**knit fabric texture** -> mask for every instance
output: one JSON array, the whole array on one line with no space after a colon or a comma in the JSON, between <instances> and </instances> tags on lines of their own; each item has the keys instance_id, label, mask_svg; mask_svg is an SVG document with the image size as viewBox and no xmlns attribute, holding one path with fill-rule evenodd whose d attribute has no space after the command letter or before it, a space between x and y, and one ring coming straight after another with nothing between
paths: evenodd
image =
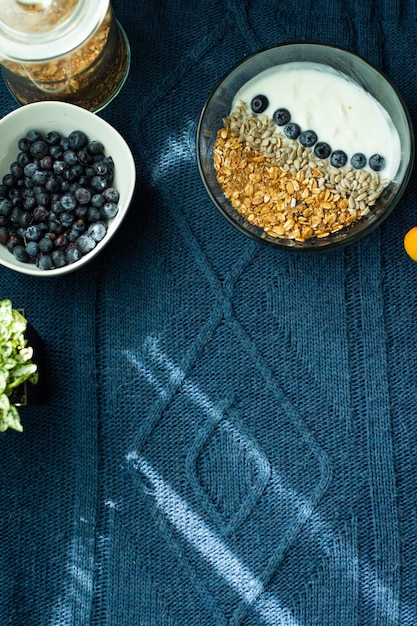
<instances>
[{"instance_id":1,"label":"knit fabric texture","mask_svg":"<svg viewBox=\"0 0 417 626\"><path fill-rule=\"evenodd\" d=\"M213 86L243 56L275 44L301 40L331 43L358 53L384 72L402 96L414 122L417 115L417 6L410 0L347 1L307 0L113 0L113 7L131 42L131 74L117 98L99 114L124 135L136 159L138 182L132 205L117 235L96 259L66 277L32 278L0 266L0 299L10 298L16 308L22 307L45 343L48 399L41 407L21 409L24 431L0 433L0 625L7 626L415 626L417 622L417 406L416 347L417 267L403 251L403 236L417 221L415 176L397 208L375 232L343 250L315 255L290 254L262 246L236 231L213 207L201 182L196 162L195 137L199 114ZM4 115L19 106L1 83L0 114Z\"/></svg>"}]
</instances>

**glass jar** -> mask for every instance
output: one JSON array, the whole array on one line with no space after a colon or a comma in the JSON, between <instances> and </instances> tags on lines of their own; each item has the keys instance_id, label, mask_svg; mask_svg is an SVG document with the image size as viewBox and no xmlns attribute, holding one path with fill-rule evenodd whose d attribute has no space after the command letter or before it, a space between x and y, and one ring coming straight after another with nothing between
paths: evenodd
<instances>
[{"instance_id":1,"label":"glass jar","mask_svg":"<svg viewBox=\"0 0 417 626\"><path fill-rule=\"evenodd\" d=\"M119 92L126 79L130 64L130 47L124 31L114 16L109 0L0 0L0 61L4 80L13 96L22 104L43 100L63 100L96 112L108 104Z\"/></svg>"}]
</instances>

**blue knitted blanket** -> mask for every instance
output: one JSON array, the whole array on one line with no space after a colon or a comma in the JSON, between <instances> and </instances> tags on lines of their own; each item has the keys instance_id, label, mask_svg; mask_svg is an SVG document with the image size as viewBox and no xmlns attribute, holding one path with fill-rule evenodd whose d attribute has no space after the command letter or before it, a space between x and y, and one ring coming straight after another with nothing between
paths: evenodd
<instances>
[{"instance_id":1,"label":"blue knitted blanket","mask_svg":"<svg viewBox=\"0 0 417 626\"><path fill-rule=\"evenodd\" d=\"M131 73L119 96L100 114L117 128L130 144L137 164L138 186L128 215L116 237L94 261L65 278L37 279L0 267L0 295L24 310L45 342L48 400L42 407L22 410L23 434L10 430L0 435L0 625L7 626L415 626L417 622L417 357L417 267L403 251L403 235L417 223L416 186L413 176L400 205L376 232L341 251L312 255L289 254L263 247L234 230L211 205L199 177L195 154L195 133L200 111L214 83L245 54L285 41L310 40L340 45L362 55L386 74L402 95L415 122L417 114L417 10L414 1L281 0L113 0L114 11L129 37L132 53ZM4 85L0 86L0 115L17 107Z\"/></svg>"}]
</instances>

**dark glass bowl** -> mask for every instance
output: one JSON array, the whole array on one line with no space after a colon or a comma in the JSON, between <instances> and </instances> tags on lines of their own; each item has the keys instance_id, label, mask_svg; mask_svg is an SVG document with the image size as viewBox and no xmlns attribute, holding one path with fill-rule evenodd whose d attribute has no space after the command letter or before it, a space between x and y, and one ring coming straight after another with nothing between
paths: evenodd
<instances>
[{"instance_id":1,"label":"dark glass bowl","mask_svg":"<svg viewBox=\"0 0 417 626\"><path fill-rule=\"evenodd\" d=\"M334 46L311 43L300 42L283 44L260 51L245 58L228 72L215 87L205 103L198 124L196 145L198 165L202 180L209 196L221 214L241 232L260 242L282 249L297 251L313 251L334 249L354 242L371 232L387 218L396 206L403 194L411 174L414 158L414 132L410 117L402 98L385 76L369 63L352 52ZM225 196L217 181L214 167L213 150L218 130L223 127L223 119L229 115L234 97L239 89L248 81L263 71L274 66L295 61L313 62L327 65L345 74L371 94L388 112L399 134L401 147L401 158L398 170L394 178L386 188L369 214L347 227L324 238L312 237L303 242L272 237L264 231L245 220L232 206Z\"/></svg>"}]
</instances>

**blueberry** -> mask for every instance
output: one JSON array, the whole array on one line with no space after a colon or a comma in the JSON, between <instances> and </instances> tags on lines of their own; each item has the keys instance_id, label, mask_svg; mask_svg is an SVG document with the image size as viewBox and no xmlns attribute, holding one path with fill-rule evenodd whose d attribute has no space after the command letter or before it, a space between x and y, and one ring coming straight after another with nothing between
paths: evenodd
<instances>
[{"instance_id":1,"label":"blueberry","mask_svg":"<svg viewBox=\"0 0 417 626\"><path fill-rule=\"evenodd\" d=\"M65 170L63 174L65 180L71 183L75 181L76 181L80 174L80 171L78 167L78 164L74 164L74 165L69 167Z\"/></svg>"},{"instance_id":2,"label":"blueberry","mask_svg":"<svg viewBox=\"0 0 417 626\"><path fill-rule=\"evenodd\" d=\"M93 167L95 174L102 176L105 176L108 170L108 167L106 163L102 161L99 161L94 163Z\"/></svg>"},{"instance_id":3,"label":"blueberry","mask_svg":"<svg viewBox=\"0 0 417 626\"><path fill-rule=\"evenodd\" d=\"M54 159L61 159L64 151L60 145L51 145L49 149L49 155Z\"/></svg>"},{"instance_id":4,"label":"blueberry","mask_svg":"<svg viewBox=\"0 0 417 626\"><path fill-rule=\"evenodd\" d=\"M64 194L61 198L60 202L62 207L65 211L73 211L77 206L77 201L74 195L67 193L69 194Z\"/></svg>"},{"instance_id":5,"label":"blueberry","mask_svg":"<svg viewBox=\"0 0 417 626\"><path fill-rule=\"evenodd\" d=\"M14 248L18 245L21 245L21 240L16 235L10 234L9 238L7 241L6 245L9 252L13 253Z\"/></svg>"},{"instance_id":6,"label":"blueberry","mask_svg":"<svg viewBox=\"0 0 417 626\"><path fill-rule=\"evenodd\" d=\"M0 201L0 215L7 217L10 215L13 209L13 203L8 199L4 199Z\"/></svg>"},{"instance_id":7,"label":"blueberry","mask_svg":"<svg viewBox=\"0 0 417 626\"><path fill-rule=\"evenodd\" d=\"M55 175L62 175L63 173L66 169L66 165L64 161L60 159L58 159L54 161L53 167L53 171Z\"/></svg>"},{"instance_id":8,"label":"blueberry","mask_svg":"<svg viewBox=\"0 0 417 626\"><path fill-rule=\"evenodd\" d=\"M103 194L94 194L91 199L91 205L94 207L98 208L102 207L105 202L105 198Z\"/></svg>"},{"instance_id":9,"label":"blueberry","mask_svg":"<svg viewBox=\"0 0 417 626\"><path fill-rule=\"evenodd\" d=\"M316 133L312 130L306 130L302 132L301 133L298 139L299 139L300 144L305 147L312 147L317 141L317 137Z\"/></svg>"},{"instance_id":10,"label":"blueberry","mask_svg":"<svg viewBox=\"0 0 417 626\"><path fill-rule=\"evenodd\" d=\"M33 188L33 182L31 178L25 176L23 180L24 180L24 188L28 190Z\"/></svg>"},{"instance_id":11,"label":"blueberry","mask_svg":"<svg viewBox=\"0 0 417 626\"><path fill-rule=\"evenodd\" d=\"M25 165L26 165L32 161L32 159L28 153L24 152L20 152L17 156L16 160L18 164L22 166L24 169Z\"/></svg>"},{"instance_id":12,"label":"blueberry","mask_svg":"<svg viewBox=\"0 0 417 626\"><path fill-rule=\"evenodd\" d=\"M72 225L75 219L74 215L70 212L64 211L64 212L60 214L60 221L63 226L68 228Z\"/></svg>"},{"instance_id":13,"label":"blueberry","mask_svg":"<svg viewBox=\"0 0 417 626\"><path fill-rule=\"evenodd\" d=\"M66 265L65 251L62 249L56 249L52 251L51 256L53 266L57 268L62 267Z\"/></svg>"},{"instance_id":14,"label":"blueberry","mask_svg":"<svg viewBox=\"0 0 417 626\"><path fill-rule=\"evenodd\" d=\"M49 254L45 253L46 254L41 254L37 260L37 267L42 270L51 270L53 267L51 256Z\"/></svg>"},{"instance_id":15,"label":"blueberry","mask_svg":"<svg viewBox=\"0 0 417 626\"><path fill-rule=\"evenodd\" d=\"M74 243L75 243L77 239L80 235L81 234L71 228L67 231L67 235L69 244Z\"/></svg>"},{"instance_id":16,"label":"blueberry","mask_svg":"<svg viewBox=\"0 0 417 626\"><path fill-rule=\"evenodd\" d=\"M95 222L101 219L101 213L99 208L98 207L90 206L88 209L87 214L87 218L89 222Z\"/></svg>"},{"instance_id":17,"label":"blueberry","mask_svg":"<svg viewBox=\"0 0 417 626\"><path fill-rule=\"evenodd\" d=\"M264 95L260 94L260 95L254 97L251 102L251 107L253 112L259 114L264 112L267 108L269 104L268 98Z\"/></svg>"},{"instance_id":18,"label":"blueberry","mask_svg":"<svg viewBox=\"0 0 417 626\"><path fill-rule=\"evenodd\" d=\"M7 173L9 174L4 175L2 179L2 184L9 188L11 188L15 186L16 180L12 174L11 173Z\"/></svg>"},{"instance_id":19,"label":"blueberry","mask_svg":"<svg viewBox=\"0 0 417 626\"><path fill-rule=\"evenodd\" d=\"M60 143L61 135L56 131L53 130L48 132L45 136L45 141L51 146L55 146L59 144Z\"/></svg>"},{"instance_id":20,"label":"blueberry","mask_svg":"<svg viewBox=\"0 0 417 626\"><path fill-rule=\"evenodd\" d=\"M105 159L105 155L104 152L100 152L102 153L99 153L92 155L93 163L96 162L102 161Z\"/></svg>"},{"instance_id":21,"label":"blueberry","mask_svg":"<svg viewBox=\"0 0 417 626\"><path fill-rule=\"evenodd\" d=\"M42 205L48 206L50 203L50 194L45 191L41 191L36 193L35 194L37 204Z\"/></svg>"},{"instance_id":22,"label":"blueberry","mask_svg":"<svg viewBox=\"0 0 417 626\"><path fill-rule=\"evenodd\" d=\"M5 245L7 242L9 237L9 233L8 229L4 226L0 226L0 244L1 244Z\"/></svg>"},{"instance_id":23,"label":"blueberry","mask_svg":"<svg viewBox=\"0 0 417 626\"><path fill-rule=\"evenodd\" d=\"M77 238L82 234L85 232L85 224L83 220L79 219L75 222L74 222L68 232L68 238L69 242L76 242Z\"/></svg>"},{"instance_id":24,"label":"blueberry","mask_svg":"<svg viewBox=\"0 0 417 626\"><path fill-rule=\"evenodd\" d=\"M102 176L96 175L94 175L91 180L91 186L94 191L101 192L107 187L107 183L106 179Z\"/></svg>"},{"instance_id":25,"label":"blueberry","mask_svg":"<svg viewBox=\"0 0 417 626\"><path fill-rule=\"evenodd\" d=\"M316 156L320 159L326 159L330 156L331 152L331 148L329 144L325 142L319 142L315 145L314 150L314 152Z\"/></svg>"},{"instance_id":26,"label":"blueberry","mask_svg":"<svg viewBox=\"0 0 417 626\"><path fill-rule=\"evenodd\" d=\"M29 257L35 257L38 253L39 251L39 247L37 242L33 241L29 241L26 246L25 249Z\"/></svg>"},{"instance_id":27,"label":"blueberry","mask_svg":"<svg viewBox=\"0 0 417 626\"><path fill-rule=\"evenodd\" d=\"M70 147L75 150L78 150L82 148L87 145L88 141L86 134L82 131L78 130L73 130L68 136L68 142Z\"/></svg>"},{"instance_id":28,"label":"blueberry","mask_svg":"<svg viewBox=\"0 0 417 626\"><path fill-rule=\"evenodd\" d=\"M69 189L69 193L75 196L76 191L81 187L81 186L78 181L78 180L71 182Z\"/></svg>"},{"instance_id":29,"label":"blueberry","mask_svg":"<svg viewBox=\"0 0 417 626\"><path fill-rule=\"evenodd\" d=\"M21 245L22 244L16 244L13 249L13 253L16 259L21 262L28 262L29 258L29 256L27 252L26 251L25 246Z\"/></svg>"},{"instance_id":30,"label":"blueberry","mask_svg":"<svg viewBox=\"0 0 417 626\"><path fill-rule=\"evenodd\" d=\"M82 234L85 230L86 227L84 221L81 219L79 219L73 224L72 229L73 230L79 234Z\"/></svg>"},{"instance_id":31,"label":"blueberry","mask_svg":"<svg viewBox=\"0 0 417 626\"><path fill-rule=\"evenodd\" d=\"M288 110L284 108L279 108L274 112L273 117L274 122L279 126L284 126L290 122L291 116Z\"/></svg>"},{"instance_id":32,"label":"blueberry","mask_svg":"<svg viewBox=\"0 0 417 626\"><path fill-rule=\"evenodd\" d=\"M9 216L10 223L14 226L16 226L16 228L19 224L19 220L20 210L18 207L13 206L12 210Z\"/></svg>"},{"instance_id":33,"label":"blueberry","mask_svg":"<svg viewBox=\"0 0 417 626\"><path fill-rule=\"evenodd\" d=\"M13 188L15 186L16 182L16 180L11 173L7 173L9 174L4 175L2 179L2 184L9 189Z\"/></svg>"},{"instance_id":34,"label":"blueberry","mask_svg":"<svg viewBox=\"0 0 417 626\"><path fill-rule=\"evenodd\" d=\"M83 148L77 151L77 156L78 160L81 164L86 165L90 164L94 161L93 160L92 156L88 153L87 148Z\"/></svg>"},{"instance_id":35,"label":"blueberry","mask_svg":"<svg viewBox=\"0 0 417 626\"><path fill-rule=\"evenodd\" d=\"M96 140L93 140L88 143L87 148L88 152L92 155L103 153L104 153L104 146L101 142Z\"/></svg>"},{"instance_id":36,"label":"blueberry","mask_svg":"<svg viewBox=\"0 0 417 626\"><path fill-rule=\"evenodd\" d=\"M54 240L54 247L63 249L67 246L68 242L68 238L65 234L61 233L62 234L58 234Z\"/></svg>"},{"instance_id":37,"label":"blueberry","mask_svg":"<svg viewBox=\"0 0 417 626\"><path fill-rule=\"evenodd\" d=\"M41 159L40 164L41 168L48 171L52 169L53 165L53 160L50 154L47 154Z\"/></svg>"},{"instance_id":38,"label":"blueberry","mask_svg":"<svg viewBox=\"0 0 417 626\"><path fill-rule=\"evenodd\" d=\"M105 223L101 222L97 222L90 225L86 233L92 237L94 241L98 242L102 240L106 234L107 230Z\"/></svg>"},{"instance_id":39,"label":"blueberry","mask_svg":"<svg viewBox=\"0 0 417 626\"><path fill-rule=\"evenodd\" d=\"M28 228L32 221L32 215L29 211L25 211L21 209L18 209L18 223L23 229Z\"/></svg>"},{"instance_id":40,"label":"blueberry","mask_svg":"<svg viewBox=\"0 0 417 626\"><path fill-rule=\"evenodd\" d=\"M61 203L61 200L57 199L59 200L55 200L51 201L51 208L50 221L52 221L54 216L58 216L65 210Z\"/></svg>"},{"instance_id":41,"label":"blueberry","mask_svg":"<svg viewBox=\"0 0 417 626\"><path fill-rule=\"evenodd\" d=\"M31 129L27 131L26 135L26 139L27 139L29 143L33 143L37 141L42 139L42 136L40 132L34 129Z\"/></svg>"},{"instance_id":42,"label":"blueberry","mask_svg":"<svg viewBox=\"0 0 417 626\"><path fill-rule=\"evenodd\" d=\"M69 149L64 151L62 158L66 165L70 166L75 165L78 161L78 159L76 154L73 149Z\"/></svg>"},{"instance_id":43,"label":"blueberry","mask_svg":"<svg viewBox=\"0 0 417 626\"><path fill-rule=\"evenodd\" d=\"M62 224L58 221L54 221L52 217L53 216L50 216L49 227L50 232L56 236L57 237L63 233L65 229L64 228Z\"/></svg>"},{"instance_id":44,"label":"blueberry","mask_svg":"<svg viewBox=\"0 0 417 626\"><path fill-rule=\"evenodd\" d=\"M52 176L51 176L46 180L45 185L45 190L49 193L55 193L60 190L60 185L58 179Z\"/></svg>"},{"instance_id":45,"label":"blueberry","mask_svg":"<svg viewBox=\"0 0 417 626\"><path fill-rule=\"evenodd\" d=\"M32 179L34 184L37 185L43 185L46 183L48 176L46 172L42 170L37 169L33 174Z\"/></svg>"},{"instance_id":46,"label":"blueberry","mask_svg":"<svg viewBox=\"0 0 417 626\"><path fill-rule=\"evenodd\" d=\"M22 200L22 196L19 189L15 187L16 188L11 188L9 191L8 197L14 206L22 206L23 202Z\"/></svg>"},{"instance_id":47,"label":"blueberry","mask_svg":"<svg viewBox=\"0 0 417 626\"><path fill-rule=\"evenodd\" d=\"M91 194L90 190L84 187L79 187L75 192L75 197L78 203L82 205L87 204L91 201L92 194Z\"/></svg>"},{"instance_id":48,"label":"blueberry","mask_svg":"<svg viewBox=\"0 0 417 626\"><path fill-rule=\"evenodd\" d=\"M336 150L331 154L330 163L333 167L339 168L344 167L347 161L347 156L345 152L341 150Z\"/></svg>"},{"instance_id":49,"label":"blueberry","mask_svg":"<svg viewBox=\"0 0 417 626\"><path fill-rule=\"evenodd\" d=\"M19 226L15 234L23 240L25 239L26 229L25 227Z\"/></svg>"},{"instance_id":50,"label":"blueberry","mask_svg":"<svg viewBox=\"0 0 417 626\"><path fill-rule=\"evenodd\" d=\"M298 138L301 132L301 128L300 127L297 123L293 122L290 122L284 126L284 134L290 139L294 140Z\"/></svg>"},{"instance_id":51,"label":"blueberry","mask_svg":"<svg viewBox=\"0 0 417 626\"><path fill-rule=\"evenodd\" d=\"M86 205L79 205L75 210L74 212L77 217L77 218L84 219L86 216L88 212L88 208L90 208Z\"/></svg>"},{"instance_id":52,"label":"blueberry","mask_svg":"<svg viewBox=\"0 0 417 626\"><path fill-rule=\"evenodd\" d=\"M35 224L36 225L30 225L26 230L26 232L25 237L27 241L36 241L36 242L40 240L42 236L42 232L40 226Z\"/></svg>"},{"instance_id":53,"label":"blueberry","mask_svg":"<svg viewBox=\"0 0 417 626\"><path fill-rule=\"evenodd\" d=\"M49 149L48 144L44 141L40 139L36 141L31 144L30 149L30 154L35 158L39 160L41 160L44 156L48 154Z\"/></svg>"},{"instance_id":54,"label":"blueberry","mask_svg":"<svg viewBox=\"0 0 417 626\"><path fill-rule=\"evenodd\" d=\"M30 141L26 138L28 137L21 137L18 141L18 147L21 152L29 152L30 146Z\"/></svg>"},{"instance_id":55,"label":"blueberry","mask_svg":"<svg viewBox=\"0 0 417 626\"><path fill-rule=\"evenodd\" d=\"M38 243L39 248L41 252L46 253L51 251L53 247L53 240L50 235L50 233L47 233Z\"/></svg>"},{"instance_id":56,"label":"blueberry","mask_svg":"<svg viewBox=\"0 0 417 626\"><path fill-rule=\"evenodd\" d=\"M362 169L366 164L366 156L362 153L356 153L352 155L350 162L353 168L358 169Z\"/></svg>"},{"instance_id":57,"label":"blueberry","mask_svg":"<svg viewBox=\"0 0 417 626\"><path fill-rule=\"evenodd\" d=\"M119 200L119 193L115 188L111 187L110 187L106 189L105 189L102 194L106 201L117 203Z\"/></svg>"},{"instance_id":58,"label":"blueberry","mask_svg":"<svg viewBox=\"0 0 417 626\"><path fill-rule=\"evenodd\" d=\"M378 154L375 154L370 157L369 161L369 165L371 169L377 172L384 168L385 164L385 160L384 157Z\"/></svg>"},{"instance_id":59,"label":"blueberry","mask_svg":"<svg viewBox=\"0 0 417 626\"><path fill-rule=\"evenodd\" d=\"M22 193L22 196L23 208L28 211L32 210L36 207L36 203L37 204L35 195L32 189L24 189Z\"/></svg>"},{"instance_id":60,"label":"blueberry","mask_svg":"<svg viewBox=\"0 0 417 626\"><path fill-rule=\"evenodd\" d=\"M106 202L100 210L103 219L109 219L114 218L118 211L118 205L114 203L110 202Z\"/></svg>"},{"instance_id":61,"label":"blueberry","mask_svg":"<svg viewBox=\"0 0 417 626\"><path fill-rule=\"evenodd\" d=\"M36 197L36 195L42 193L44 190L44 186L35 184L33 184L33 186L31 189L33 193Z\"/></svg>"},{"instance_id":62,"label":"blueberry","mask_svg":"<svg viewBox=\"0 0 417 626\"><path fill-rule=\"evenodd\" d=\"M102 160L108 164L109 166L114 167L114 162L112 156L104 156Z\"/></svg>"},{"instance_id":63,"label":"blueberry","mask_svg":"<svg viewBox=\"0 0 417 626\"><path fill-rule=\"evenodd\" d=\"M67 264L71 264L79 260L82 256L82 254L78 248L75 244L69 244L65 251L65 257Z\"/></svg>"},{"instance_id":64,"label":"blueberry","mask_svg":"<svg viewBox=\"0 0 417 626\"><path fill-rule=\"evenodd\" d=\"M64 151L69 149L69 144L68 137L62 135L59 141L59 144L62 148Z\"/></svg>"},{"instance_id":65,"label":"blueberry","mask_svg":"<svg viewBox=\"0 0 417 626\"><path fill-rule=\"evenodd\" d=\"M92 237L90 235L86 234L81 234L76 241L76 244L78 248L82 254L85 254L91 251L95 247L96 243Z\"/></svg>"},{"instance_id":66,"label":"blueberry","mask_svg":"<svg viewBox=\"0 0 417 626\"><path fill-rule=\"evenodd\" d=\"M21 164L16 161L10 165L10 172L14 179L17 179L23 176L24 170L22 164Z\"/></svg>"},{"instance_id":67,"label":"blueberry","mask_svg":"<svg viewBox=\"0 0 417 626\"><path fill-rule=\"evenodd\" d=\"M33 213L33 217L36 222L42 222L48 219L49 215L49 211L48 210L45 206L39 205L34 208Z\"/></svg>"}]
</instances>

